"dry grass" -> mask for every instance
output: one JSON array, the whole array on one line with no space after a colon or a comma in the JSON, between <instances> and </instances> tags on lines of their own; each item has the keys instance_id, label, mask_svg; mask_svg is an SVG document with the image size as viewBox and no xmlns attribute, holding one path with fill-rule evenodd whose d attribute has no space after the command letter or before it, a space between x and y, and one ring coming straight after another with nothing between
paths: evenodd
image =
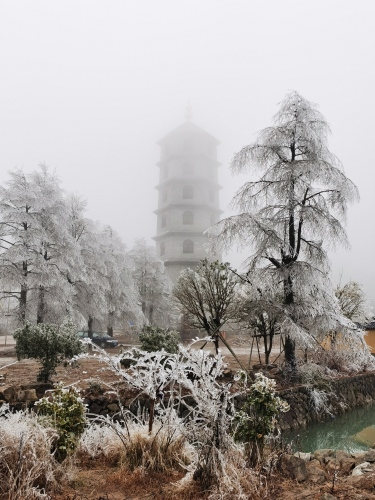
<instances>
[{"instance_id":1,"label":"dry grass","mask_svg":"<svg viewBox=\"0 0 375 500\"><path fill-rule=\"evenodd\" d=\"M0 409L0 499L15 500L27 500L50 498L46 492L57 488L58 481L63 475L62 469L51 454L52 443L56 436L53 430L42 427L39 423L36 416L27 412L7 413L5 406Z\"/></svg>"},{"instance_id":2,"label":"dry grass","mask_svg":"<svg viewBox=\"0 0 375 500\"><path fill-rule=\"evenodd\" d=\"M154 434L149 435L147 426L131 422L124 426L108 421L102 424L92 423L85 431L81 439L77 453L77 457L81 462L85 457L96 458L105 458L107 463L118 464L127 469L133 471L139 468L149 471L165 473L184 470L193 461L193 451L186 441L183 435L166 427L159 427Z\"/></svg>"},{"instance_id":3,"label":"dry grass","mask_svg":"<svg viewBox=\"0 0 375 500\"><path fill-rule=\"evenodd\" d=\"M181 435L171 439L168 433L162 430L154 436L148 435L145 428L131 436L126 448L123 458L123 463L132 471L139 467L156 472L180 471L184 470L191 461L191 453L186 442L184 437Z\"/></svg>"}]
</instances>

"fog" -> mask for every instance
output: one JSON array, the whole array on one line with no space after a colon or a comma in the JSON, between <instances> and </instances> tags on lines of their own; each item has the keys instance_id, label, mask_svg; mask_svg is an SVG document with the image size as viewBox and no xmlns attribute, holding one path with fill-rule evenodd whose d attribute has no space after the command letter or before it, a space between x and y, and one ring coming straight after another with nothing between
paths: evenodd
<instances>
[{"instance_id":1,"label":"fog","mask_svg":"<svg viewBox=\"0 0 375 500\"><path fill-rule=\"evenodd\" d=\"M0 18L1 67L0 92L0 183L4 182L10 169L17 166L31 172L42 161L59 176L64 189L78 193L88 200L88 216L114 226L129 247L137 237L151 238L155 234L157 197L154 188L158 181L159 139L184 121L185 106L189 100L193 111L192 121L221 141L219 148L221 196L221 208L225 210L238 187L247 177L232 177L228 167L234 153L254 140L257 132L270 124L278 104L288 91L295 90L317 104L331 126L330 148L343 163L346 175L358 185L361 202L350 208L347 229L352 249L331 252L334 282L352 279L363 283L369 296L375 298L375 283L372 258L375 239L373 228L375 167L374 126L374 89L375 3L371 0L352 1L342 0L258 0L127 0L3 1ZM233 252L226 257L237 267L245 256Z\"/></svg>"}]
</instances>

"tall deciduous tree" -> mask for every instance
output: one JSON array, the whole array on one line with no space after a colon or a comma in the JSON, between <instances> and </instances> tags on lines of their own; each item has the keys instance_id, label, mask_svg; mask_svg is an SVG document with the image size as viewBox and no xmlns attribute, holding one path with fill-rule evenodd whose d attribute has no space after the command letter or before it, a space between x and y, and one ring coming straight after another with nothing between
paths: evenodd
<instances>
[{"instance_id":1,"label":"tall deciduous tree","mask_svg":"<svg viewBox=\"0 0 375 500\"><path fill-rule=\"evenodd\" d=\"M155 249L146 243L145 239L140 239L135 242L133 247L128 254L131 262L132 270L132 275L136 285L140 299L142 311L149 324L167 328L176 321L176 312L171 301L172 285L165 271L163 262L156 256Z\"/></svg>"},{"instance_id":2,"label":"tall deciduous tree","mask_svg":"<svg viewBox=\"0 0 375 500\"><path fill-rule=\"evenodd\" d=\"M132 276L132 264L131 260L127 254L125 245L114 230L110 227L106 225L101 232L101 258L105 265L105 269L106 288L105 292L106 306L106 319L107 333L112 336L115 324L124 326L130 322L140 327L144 321L144 316L139 305L139 297L136 285Z\"/></svg>"},{"instance_id":3,"label":"tall deciduous tree","mask_svg":"<svg viewBox=\"0 0 375 500\"><path fill-rule=\"evenodd\" d=\"M0 187L0 222L1 256L0 274L2 295L16 298L19 305L19 320L24 321L36 316L38 322L43 322L47 315L49 320L57 320L56 315L64 316L71 296L71 287L64 277L67 271L77 259L74 243L69 233L67 223L67 210L62 190L55 175L49 173L47 167L43 166L29 175L18 169L10 172L10 179L5 187Z\"/></svg>"},{"instance_id":4,"label":"tall deciduous tree","mask_svg":"<svg viewBox=\"0 0 375 500\"><path fill-rule=\"evenodd\" d=\"M216 353L218 353L219 343L219 339L225 342L225 340L220 334L220 330L229 320L238 319L236 295L238 281L236 276L230 269L228 263L222 263L218 261L211 262L206 259L202 259L199 263L196 270L187 269L182 272L176 285L173 292L185 311L193 317L193 326L203 329L207 334L212 337L215 347Z\"/></svg>"},{"instance_id":5,"label":"tall deciduous tree","mask_svg":"<svg viewBox=\"0 0 375 500\"><path fill-rule=\"evenodd\" d=\"M332 295L327 275L329 268L327 249L337 243L347 244L347 239L343 224L349 203L358 199L357 188L345 175L339 161L329 150L327 144L328 124L315 105L309 102L295 91L286 96L274 118L274 125L261 131L256 142L246 146L234 156L231 166L233 173L260 172L259 180L246 182L234 197L232 205L242 212L218 223L211 233L214 237L214 246L231 246L236 239L242 247L253 247L253 252L246 261L249 273L254 269L263 268L264 279L281 288L285 313L282 328L285 338L285 359L292 369L296 367L295 342L299 339L310 343L311 336L329 330L339 319Z\"/></svg>"}]
</instances>

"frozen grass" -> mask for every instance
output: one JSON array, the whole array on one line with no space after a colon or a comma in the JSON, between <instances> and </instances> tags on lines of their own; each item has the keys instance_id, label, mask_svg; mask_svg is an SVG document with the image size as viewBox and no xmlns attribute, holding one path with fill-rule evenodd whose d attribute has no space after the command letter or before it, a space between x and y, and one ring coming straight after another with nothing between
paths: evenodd
<instances>
[{"instance_id":1,"label":"frozen grass","mask_svg":"<svg viewBox=\"0 0 375 500\"><path fill-rule=\"evenodd\" d=\"M77 456L82 459L85 455L94 458L104 457L111 463L120 465L132 471L139 468L155 472L167 472L172 470L179 471L184 470L194 459L193 449L187 442L183 435L166 427L156 427L154 433L150 436L147 426L131 422L125 426L107 421L100 424L92 422L86 429L80 441Z\"/></svg>"},{"instance_id":2,"label":"frozen grass","mask_svg":"<svg viewBox=\"0 0 375 500\"><path fill-rule=\"evenodd\" d=\"M29 500L50 498L47 492L56 489L59 480L63 474L61 467L55 460L50 451L57 434L53 430L42 426L35 415L25 411L10 413L6 404L0 407L0 500Z\"/></svg>"}]
</instances>

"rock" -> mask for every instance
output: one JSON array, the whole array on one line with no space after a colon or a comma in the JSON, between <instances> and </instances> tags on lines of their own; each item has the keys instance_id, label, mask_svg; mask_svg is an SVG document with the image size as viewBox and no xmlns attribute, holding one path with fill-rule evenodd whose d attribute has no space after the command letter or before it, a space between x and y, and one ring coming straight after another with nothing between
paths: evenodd
<instances>
[{"instance_id":1,"label":"rock","mask_svg":"<svg viewBox=\"0 0 375 500\"><path fill-rule=\"evenodd\" d=\"M355 458L350 455L350 454L346 452L341 450L337 450L333 456L327 456L323 458L324 462L331 471L339 469L344 473L348 473L355 467L356 463Z\"/></svg>"},{"instance_id":2,"label":"rock","mask_svg":"<svg viewBox=\"0 0 375 500\"><path fill-rule=\"evenodd\" d=\"M120 408L119 408L118 404L114 403L111 403L107 405L107 409L111 412L118 412Z\"/></svg>"},{"instance_id":3,"label":"rock","mask_svg":"<svg viewBox=\"0 0 375 500\"><path fill-rule=\"evenodd\" d=\"M281 370L278 368L277 367L270 369L269 372L271 378L275 377L281 373Z\"/></svg>"},{"instance_id":4,"label":"rock","mask_svg":"<svg viewBox=\"0 0 375 500\"><path fill-rule=\"evenodd\" d=\"M21 389L24 390L35 390L38 399L42 398L48 391L53 393L54 389L54 385L51 383L35 383L33 384L29 384L21 385Z\"/></svg>"},{"instance_id":5,"label":"rock","mask_svg":"<svg viewBox=\"0 0 375 500\"><path fill-rule=\"evenodd\" d=\"M356 465L356 462L354 458L352 457L350 458L343 458L340 462L340 469L344 474L348 474L353 470Z\"/></svg>"},{"instance_id":6,"label":"rock","mask_svg":"<svg viewBox=\"0 0 375 500\"><path fill-rule=\"evenodd\" d=\"M353 470L351 475L353 476L357 476L362 475L366 472L370 472L374 470L374 466L373 466L368 462L363 462L355 467Z\"/></svg>"},{"instance_id":7,"label":"rock","mask_svg":"<svg viewBox=\"0 0 375 500\"><path fill-rule=\"evenodd\" d=\"M16 398L16 388L12 386L9 386L2 390L2 396L5 401L9 403L15 400Z\"/></svg>"},{"instance_id":8,"label":"rock","mask_svg":"<svg viewBox=\"0 0 375 500\"><path fill-rule=\"evenodd\" d=\"M309 462L311 459L311 453L297 452L293 456L301 458L306 461L304 462Z\"/></svg>"},{"instance_id":9,"label":"rock","mask_svg":"<svg viewBox=\"0 0 375 500\"><path fill-rule=\"evenodd\" d=\"M307 473L306 462L301 458L286 454L282 458L282 469L288 472L292 478L299 482L304 482L307 478Z\"/></svg>"},{"instance_id":10,"label":"rock","mask_svg":"<svg viewBox=\"0 0 375 500\"><path fill-rule=\"evenodd\" d=\"M101 407L96 403L94 403L90 405L89 412L93 414L99 415L101 410Z\"/></svg>"},{"instance_id":11,"label":"rock","mask_svg":"<svg viewBox=\"0 0 375 500\"><path fill-rule=\"evenodd\" d=\"M326 480L326 476L324 471L319 466L319 462L315 460L306 464L307 468L307 476L308 480L315 484L323 484Z\"/></svg>"},{"instance_id":12,"label":"rock","mask_svg":"<svg viewBox=\"0 0 375 500\"><path fill-rule=\"evenodd\" d=\"M375 462L375 449L371 448L366 452L365 453L363 458L365 462L369 462L371 463Z\"/></svg>"},{"instance_id":13,"label":"rock","mask_svg":"<svg viewBox=\"0 0 375 500\"><path fill-rule=\"evenodd\" d=\"M366 461L364 459L366 452L355 452L351 454L353 455L352 456L355 460L355 465L358 465Z\"/></svg>"},{"instance_id":14,"label":"rock","mask_svg":"<svg viewBox=\"0 0 375 500\"><path fill-rule=\"evenodd\" d=\"M368 473L356 476L349 476L346 481L350 485L360 490L368 490L373 493L375 486L375 473ZM362 499L366 499L373 498L373 494L370 498L368 495L359 497Z\"/></svg>"},{"instance_id":15,"label":"rock","mask_svg":"<svg viewBox=\"0 0 375 500\"><path fill-rule=\"evenodd\" d=\"M324 492L320 498L320 500L337 500L337 497L327 492L325 492L325 494Z\"/></svg>"},{"instance_id":16,"label":"rock","mask_svg":"<svg viewBox=\"0 0 375 500\"><path fill-rule=\"evenodd\" d=\"M340 462L345 459L351 459L352 457L353 456L349 453L342 450L337 450L335 455L336 459Z\"/></svg>"},{"instance_id":17,"label":"rock","mask_svg":"<svg viewBox=\"0 0 375 500\"><path fill-rule=\"evenodd\" d=\"M27 390L22 390L18 392L18 396L17 399L22 402L24 402L37 401L38 399L35 389L25 389Z\"/></svg>"},{"instance_id":18,"label":"rock","mask_svg":"<svg viewBox=\"0 0 375 500\"><path fill-rule=\"evenodd\" d=\"M316 450L313 454L313 457L318 460L319 460L320 463L326 463L326 458L329 457L334 457L336 452L332 449L318 449L320 450Z\"/></svg>"},{"instance_id":19,"label":"rock","mask_svg":"<svg viewBox=\"0 0 375 500\"><path fill-rule=\"evenodd\" d=\"M225 378L233 378L233 370L232 370L228 368L223 371L222 376Z\"/></svg>"}]
</instances>

